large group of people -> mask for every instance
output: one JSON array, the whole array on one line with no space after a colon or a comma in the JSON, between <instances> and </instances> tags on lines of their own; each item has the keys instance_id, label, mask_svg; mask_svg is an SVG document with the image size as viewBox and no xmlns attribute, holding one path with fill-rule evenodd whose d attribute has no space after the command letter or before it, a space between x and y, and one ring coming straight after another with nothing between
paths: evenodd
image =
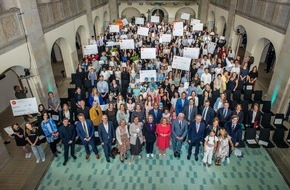
<instances>
[{"instance_id":1,"label":"large group of people","mask_svg":"<svg viewBox=\"0 0 290 190\"><path fill-rule=\"evenodd\" d=\"M115 158L112 150L115 146L120 154L119 159L122 163L126 160L129 150L131 157L128 164L133 164L135 157L141 159L144 145L147 159L154 158L156 154L160 158L166 157L168 148L172 145L174 157L178 159L182 156L182 146L188 145L185 155L189 161L194 154L194 159L198 162L201 145L204 152L202 161L205 166L212 166L213 155L216 159L215 164L219 166L224 161L230 162L229 158L233 149L242 141L242 126L256 127L260 120L259 104L255 104L252 110L245 113L240 104L234 105L231 97L233 93L241 89L245 85L252 85L253 89L258 76L257 68L255 66L250 69L251 62L243 62L230 47L225 47L226 41L205 28L201 31L194 31L188 21L183 21L184 31L184 36L173 36L170 43L160 43L160 34L173 34L173 24L163 22L157 23L146 22L145 26L150 28L148 36L137 35L138 25L131 23L123 27L119 33L111 33L107 30L105 34L91 39L89 43L98 45L98 54L86 55L76 69L76 77L74 82L76 86L74 95L70 95L67 102L62 102L54 96L53 92L48 92L48 107L39 104L38 123L38 129L29 124L25 126L26 135L15 125L15 137L18 146L22 146L28 158L30 152L23 141L27 140L31 146L37 162L46 160L43 151L40 147L40 136L44 135L54 156L58 156L60 152L58 145L62 142L64 149L64 166L68 163L69 147L72 159L76 159L75 150L75 144L78 140L85 147L86 159L90 158L91 148L98 160L100 156L97 145L101 145L107 162ZM198 59L193 59L189 70L171 68L174 55L183 56L184 47L200 47L200 55ZM136 47L128 50L120 49L118 45L108 46L109 42L117 42L122 39L133 39ZM152 60L140 59L141 48L156 48L157 58ZM145 78L145 82L140 82L140 70L156 70L157 78ZM209 41L215 43L216 47L211 55L207 49ZM158 154L154 152L155 143L158 149Z\"/></svg>"}]
</instances>

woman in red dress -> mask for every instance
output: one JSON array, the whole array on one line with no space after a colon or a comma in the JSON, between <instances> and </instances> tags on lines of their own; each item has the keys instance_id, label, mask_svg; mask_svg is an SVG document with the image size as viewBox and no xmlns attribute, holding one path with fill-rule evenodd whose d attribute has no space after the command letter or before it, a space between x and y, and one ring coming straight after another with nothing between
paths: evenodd
<instances>
[{"instance_id":1,"label":"woman in red dress","mask_svg":"<svg viewBox=\"0 0 290 190\"><path fill-rule=\"evenodd\" d=\"M164 156L166 156L166 149L169 148L170 144L171 128L170 124L169 123L166 118L163 117L160 124L157 124L156 132L157 134L157 146L159 149L159 157Z\"/></svg>"}]
</instances>

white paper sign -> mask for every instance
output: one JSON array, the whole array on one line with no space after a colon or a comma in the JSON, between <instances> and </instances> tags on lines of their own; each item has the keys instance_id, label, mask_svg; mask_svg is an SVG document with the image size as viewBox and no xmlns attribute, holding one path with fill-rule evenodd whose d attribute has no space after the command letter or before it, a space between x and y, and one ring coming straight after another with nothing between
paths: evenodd
<instances>
[{"instance_id":1,"label":"white paper sign","mask_svg":"<svg viewBox=\"0 0 290 190\"><path fill-rule=\"evenodd\" d=\"M126 26L128 23L128 21L125 17L123 20L122 18L123 26Z\"/></svg>"},{"instance_id":2,"label":"white paper sign","mask_svg":"<svg viewBox=\"0 0 290 190\"><path fill-rule=\"evenodd\" d=\"M37 98L24 98L26 99L22 99L10 100L10 104L12 109L13 115L13 116L17 116L33 114L38 113L38 105L36 99Z\"/></svg>"},{"instance_id":3,"label":"white paper sign","mask_svg":"<svg viewBox=\"0 0 290 190\"><path fill-rule=\"evenodd\" d=\"M132 39L129 39L125 40L120 40L120 49L134 49L134 40Z\"/></svg>"},{"instance_id":4,"label":"white paper sign","mask_svg":"<svg viewBox=\"0 0 290 190\"><path fill-rule=\"evenodd\" d=\"M258 144L266 146L268 146L268 142L260 140L259 140Z\"/></svg>"},{"instance_id":5,"label":"white paper sign","mask_svg":"<svg viewBox=\"0 0 290 190\"><path fill-rule=\"evenodd\" d=\"M225 40L225 36L220 36L219 40L220 39L221 40Z\"/></svg>"},{"instance_id":6,"label":"white paper sign","mask_svg":"<svg viewBox=\"0 0 290 190\"><path fill-rule=\"evenodd\" d=\"M148 36L149 30L149 28L143 27L138 27L137 34L139 35Z\"/></svg>"},{"instance_id":7,"label":"white paper sign","mask_svg":"<svg viewBox=\"0 0 290 190\"><path fill-rule=\"evenodd\" d=\"M135 20L135 24L145 25L144 24L144 18L141 17L137 17Z\"/></svg>"},{"instance_id":8,"label":"white paper sign","mask_svg":"<svg viewBox=\"0 0 290 190\"><path fill-rule=\"evenodd\" d=\"M160 43L167 43L171 42L171 36L172 38L171 34L160 34Z\"/></svg>"},{"instance_id":9,"label":"white paper sign","mask_svg":"<svg viewBox=\"0 0 290 190\"><path fill-rule=\"evenodd\" d=\"M195 23L192 25L192 29L195 31L202 31L203 29L203 23Z\"/></svg>"},{"instance_id":10,"label":"white paper sign","mask_svg":"<svg viewBox=\"0 0 290 190\"><path fill-rule=\"evenodd\" d=\"M151 78L154 78L154 81L156 81L156 70L140 70L140 82L145 82L145 78L148 78L149 81L151 81Z\"/></svg>"},{"instance_id":11,"label":"white paper sign","mask_svg":"<svg viewBox=\"0 0 290 190\"><path fill-rule=\"evenodd\" d=\"M252 139L248 139L247 142L249 144L257 144L256 140Z\"/></svg>"},{"instance_id":12,"label":"white paper sign","mask_svg":"<svg viewBox=\"0 0 290 190\"><path fill-rule=\"evenodd\" d=\"M98 48L96 44L94 45L84 45L83 48L83 54L86 55L97 54L98 52Z\"/></svg>"},{"instance_id":13,"label":"white paper sign","mask_svg":"<svg viewBox=\"0 0 290 190\"><path fill-rule=\"evenodd\" d=\"M9 127L4 128L4 130L7 134L11 136L13 133L14 135L14 132L11 126L7 126Z\"/></svg>"},{"instance_id":14,"label":"white paper sign","mask_svg":"<svg viewBox=\"0 0 290 190\"><path fill-rule=\"evenodd\" d=\"M191 23L190 24L192 25L201 23L200 22L200 20L196 19L191 19Z\"/></svg>"},{"instance_id":15,"label":"white paper sign","mask_svg":"<svg viewBox=\"0 0 290 190\"><path fill-rule=\"evenodd\" d=\"M119 25L110 25L109 28L109 32L112 33L119 33Z\"/></svg>"},{"instance_id":16,"label":"white paper sign","mask_svg":"<svg viewBox=\"0 0 290 190\"><path fill-rule=\"evenodd\" d=\"M104 104L106 105L100 105L102 111L106 111L108 108L108 104Z\"/></svg>"},{"instance_id":17,"label":"white paper sign","mask_svg":"<svg viewBox=\"0 0 290 190\"><path fill-rule=\"evenodd\" d=\"M183 23L181 22L175 22L174 25L173 32L173 36L183 36Z\"/></svg>"},{"instance_id":18,"label":"white paper sign","mask_svg":"<svg viewBox=\"0 0 290 190\"><path fill-rule=\"evenodd\" d=\"M151 16L151 22L158 23L160 22L160 17L158 16Z\"/></svg>"},{"instance_id":19,"label":"white paper sign","mask_svg":"<svg viewBox=\"0 0 290 190\"><path fill-rule=\"evenodd\" d=\"M106 41L106 46L119 46L121 44L118 42L108 41L107 43Z\"/></svg>"},{"instance_id":20,"label":"white paper sign","mask_svg":"<svg viewBox=\"0 0 290 190\"><path fill-rule=\"evenodd\" d=\"M156 49L154 48L141 48L141 59L156 59Z\"/></svg>"},{"instance_id":21,"label":"white paper sign","mask_svg":"<svg viewBox=\"0 0 290 190\"><path fill-rule=\"evenodd\" d=\"M283 123L283 119L277 118L274 120L274 124L279 125L281 125Z\"/></svg>"},{"instance_id":22,"label":"white paper sign","mask_svg":"<svg viewBox=\"0 0 290 190\"><path fill-rule=\"evenodd\" d=\"M172 68L183 70L189 71L190 66L191 62L191 58L176 56L174 56L173 59Z\"/></svg>"},{"instance_id":23,"label":"white paper sign","mask_svg":"<svg viewBox=\"0 0 290 190\"><path fill-rule=\"evenodd\" d=\"M185 47L183 51L183 57L185 57L193 59L198 59L199 57L200 52L200 48L191 48Z\"/></svg>"},{"instance_id":24,"label":"white paper sign","mask_svg":"<svg viewBox=\"0 0 290 190\"><path fill-rule=\"evenodd\" d=\"M216 47L216 43L212 42L209 42L208 45L208 53L213 54Z\"/></svg>"},{"instance_id":25,"label":"white paper sign","mask_svg":"<svg viewBox=\"0 0 290 190\"><path fill-rule=\"evenodd\" d=\"M190 14L182 12L181 15L181 19L188 20L190 19Z\"/></svg>"}]
</instances>

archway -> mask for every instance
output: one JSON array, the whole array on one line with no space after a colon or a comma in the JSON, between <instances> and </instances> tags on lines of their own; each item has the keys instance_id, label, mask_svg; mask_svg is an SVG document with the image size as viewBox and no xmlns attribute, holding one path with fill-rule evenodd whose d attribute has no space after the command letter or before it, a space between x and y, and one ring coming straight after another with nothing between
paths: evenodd
<instances>
[{"instance_id":1,"label":"archway","mask_svg":"<svg viewBox=\"0 0 290 190\"><path fill-rule=\"evenodd\" d=\"M101 24L100 19L97 15L94 20L94 24L93 28L94 28L95 37L96 37L100 34L101 28Z\"/></svg>"},{"instance_id":2,"label":"archway","mask_svg":"<svg viewBox=\"0 0 290 190\"><path fill-rule=\"evenodd\" d=\"M234 29L235 33L233 36L232 45L232 50L234 50L236 55L236 56L240 56L241 60L243 60L245 55L247 43L247 32L245 28L241 25L239 25Z\"/></svg>"},{"instance_id":3,"label":"archway","mask_svg":"<svg viewBox=\"0 0 290 190\"><path fill-rule=\"evenodd\" d=\"M82 25L80 26L79 26L76 32L75 41L76 39L76 48L78 55L79 59L83 57L82 49L82 45L86 45L87 43L88 38L86 30L84 26Z\"/></svg>"},{"instance_id":4,"label":"archway","mask_svg":"<svg viewBox=\"0 0 290 190\"><path fill-rule=\"evenodd\" d=\"M217 34L221 35L222 36L226 35L225 34L226 28L226 20L224 16L221 16L218 21L217 24Z\"/></svg>"},{"instance_id":5,"label":"archway","mask_svg":"<svg viewBox=\"0 0 290 190\"><path fill-rule=\"evenodd\" d=\"M129 7L127 8L126 8L122 11L121 16L121 18L127 18L128 22L131 22L133 16L138 17L139 17L141 13L140 12L139 10L133 7Z\"/></svg>"},{"instance_id":6,"label":"archway","mask_svg":"<svg viewBox=\"0 0 290 190\"><path fill-rule=\"evenodd\" d=\"M185 7L181 8L177 11L175 15L175 19L177 20L181 18L181 13L186 13L190 14L190 19L193 18L197 17L196 16L196 13L195 12L192 8L188 7Z\"/></svg>"},{"instance_id":7,"label":"archway","mask_svg":"<svg viewBox=\"0 0 290 190\"><path fill-rule=\"evenodd\" d=\"M274 68L276 61L276 53L275 48L271 41L270 40L265 38L260 38L254 48L254 52L253 55L255 59L255 63L254 65L258 66L258 71L259 75L257 80L258 82L265 91L267 91L273 76Z\"/></svg>"},{"instance_id":8,"label":"archway","mask_svg":"<svg viewBox=\"0 0 290 190\"><path fill-rule=\"evenodd\" d=\"M66 77L70 77L71 73L73 73L75 69L72 60L71 53L71 49L66 39L62 38L58 38L54 43L52 46L51 51L51 61L52 69L56 84L57 87L59 87L61 83L65 80Z\"/></svg>"},{"instance_id":9,"label":"archway","mask_svg":"<svg viewBox=\"0 0 290 190\"><path fill-rule=\"evenodd\" d=\"M152 8L150 11L146 12L148 13L148 20L152 20L151 19L152 14L154 17L154 15L159 16L163 16L162 18L160 17L160 21L168 22L168 14L167 10L161 7L156 7Z\"/></svg>"},{"instance_id":10,"label":"archway","mask_svg":"<svg viewBox=\"0 0 290 190\"><path fill-rule=\"evenodd\" d=\"M208 31L215 32L216 32L215 27L215 14L212 10L209 14L208 19L207 28L208 26Z\"/></svg>"},{"instance_id":11,"label":"archway","mask_svg":"<svg viewBox=\"0 0 290 190\"><path fill-rule=\"evenodd\" d=\"M103 15L104 24L103 25L103 31L105 31L109 25L110 19L109 14L106 10Z\"/></svg>"}]
</instances>

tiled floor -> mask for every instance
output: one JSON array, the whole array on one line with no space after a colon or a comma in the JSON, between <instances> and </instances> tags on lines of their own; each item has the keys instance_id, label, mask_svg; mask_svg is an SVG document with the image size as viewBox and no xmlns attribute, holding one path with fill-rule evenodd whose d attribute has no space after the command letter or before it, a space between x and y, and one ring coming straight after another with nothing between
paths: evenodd
<instances>
[{"instance_id":1,"label":"tiled floor","mask_svg":"<svg viewBox=\"0 0 290 190\"><path fill-rule=\"evenodd\" d=\"M91 157L88 161L84 159L85 154L83 146L78 146L76 151L78 156L77 160L70 160L66 166L62 166L63 158L58 158L53 161L38 189L40 190L61 189L92 189L96 190L107 189L121 190L126 189L162 189L170 190L185 189L183 190L192 189L240 190L247 189L259 190L268 189L287 190L289 188L264 148L254 149L247 148L243 149L244 157L240 158L232 155L230 164L226 164L220 167L214 166L207 168L203 167L201 161L186 160L185 154L178 160L173 157L172 151L168 151L167 158L154 158L148 159L144 157L144 151L142 160L137 159L133 165L128 165L128 162L122 163L116 158L111 164L107 163L102 153L100 160L96 160L95 157ZM184 145L183 153L186 147Z\"/></svg>"}]
</instances>

